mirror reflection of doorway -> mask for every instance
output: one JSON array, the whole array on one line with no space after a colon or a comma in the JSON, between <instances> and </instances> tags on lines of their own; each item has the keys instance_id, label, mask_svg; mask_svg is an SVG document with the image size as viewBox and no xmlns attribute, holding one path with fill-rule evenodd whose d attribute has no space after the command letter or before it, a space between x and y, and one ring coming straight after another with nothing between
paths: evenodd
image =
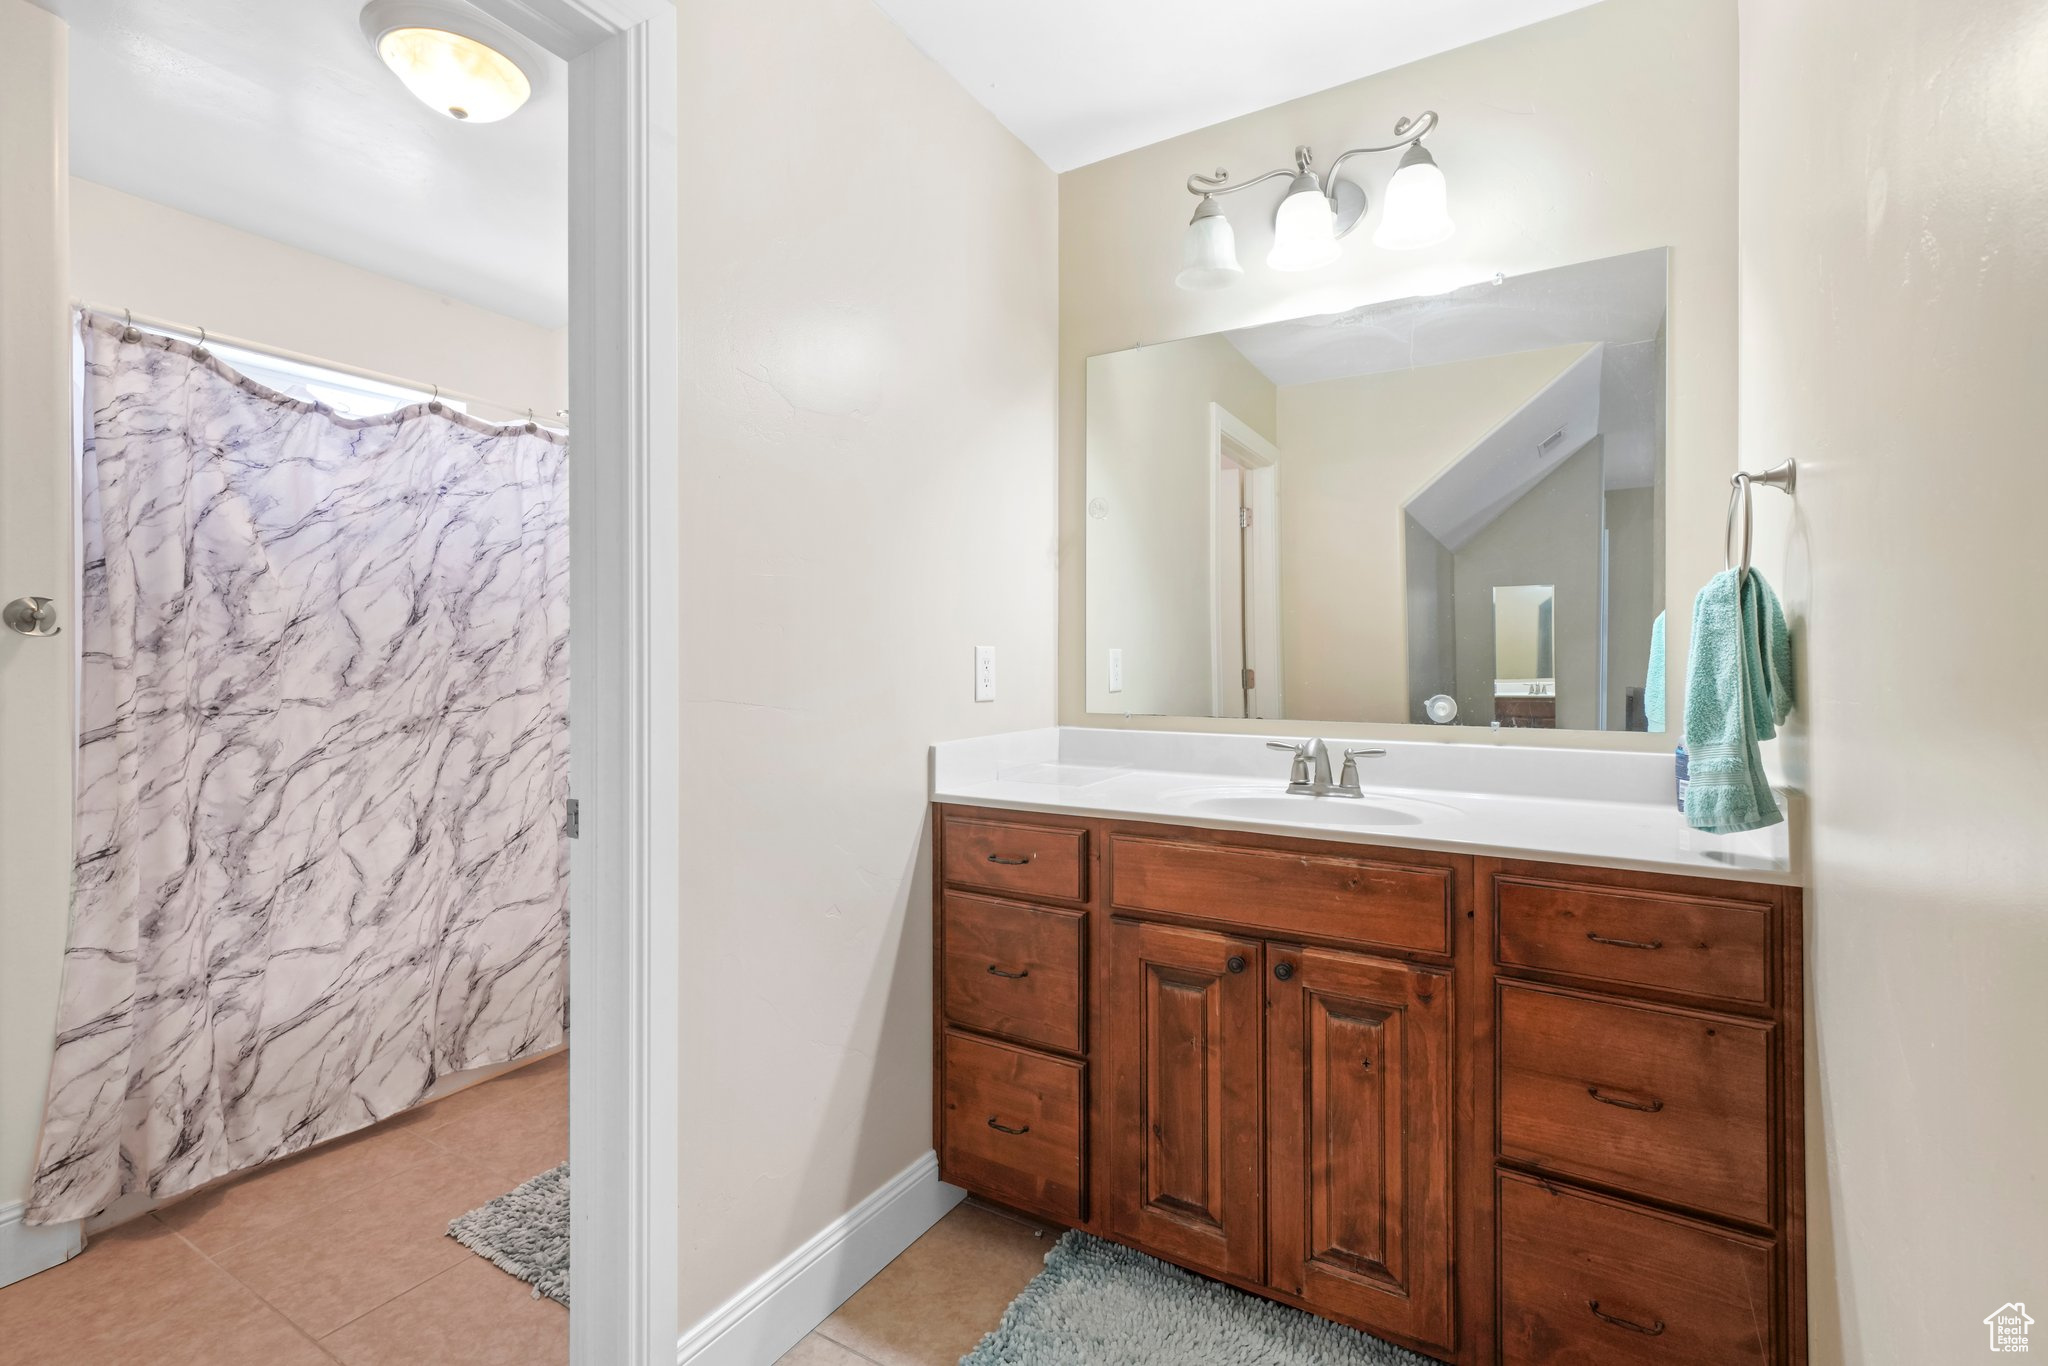
<instances>
[{"instance_id":1,"label":"mirror reflection of doorway","mask_svg":"<svg viewBox=\"0 0 2048 1366\"><path fill-rule=\"evenodd\" d=\"M1219 405L1211 404L1211 613L1212 715L1233 718L1276 718L1284 715L1280 646L1278 448Z\"/></svg>"},{"instance_id":2,"label":"mirror reflection of doorway","mask_svg":"<svg viewBox=\"0 0 2048 1366\"><path fill-rule=\"evenodd\" d=\"M1494 720L1499 726L1522 728L1556 728L1557 710L1555 667L1554 585L1497 586L1493 591L1494 633Z\"/></svg>"}]
</instances>

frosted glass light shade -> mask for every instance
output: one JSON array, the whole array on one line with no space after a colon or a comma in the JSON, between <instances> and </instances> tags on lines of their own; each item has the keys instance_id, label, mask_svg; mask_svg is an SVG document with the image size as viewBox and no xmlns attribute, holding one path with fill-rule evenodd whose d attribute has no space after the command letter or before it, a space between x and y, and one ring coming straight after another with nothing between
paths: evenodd
<instances>
[{"instance_id":1,"label":"frosted glass light shade","mask_svg":"<svg viewBox=\"0 0 2048 1366\"><path fill-rule=\"evenodd\" d=\"M1282 271L1303 271L1323 267L1335 261L1340 253L1336 236L1336 219L1334 209L1313 175L1303 174L1294 178L1275 215L1275 239L1267 259L1269 267Z\"/></svg>"},{"instance_id":2,"label":"frosted glass light shade","mask_svg":"<svg viewBox=\"0 0 2048 1366\"><path fill-rule=\"evenodd\" d=\"M401 27L386 32L376 41L379 56L420 101L452 118L478 124L505 119L523 105L533 92L530 80L515 62L489 45L460 34L429 27Z\"/></svg>"},{"instance_id":3,"label":"frosted glass light shade","mask_svg":"<svg viewBox=\"0 0 2048 1366\"><path fill-rule=\"evenodd\" d=\"M1373 237L1376 246L1398 250L1424 248L1441 242L1453 235L1454 225L1448 213L1446 179L1430 155L1418 142L1405 153L1385 192L1381 221Z\"/></svg>"},{"instance_id":4,"label":"frosted glass light shade","mask_svg":"<svg viewBox=\"0 0 2048 1366\"><path fill-rule=\"evenodd\" d=\"M1242 277L1242 270L1236 255L1233 229L1219 208L1205 197L1183 236L1183 266L1175 278L1177 287L1192 290L1224 289Z\"/></svg>"}]
</instances>

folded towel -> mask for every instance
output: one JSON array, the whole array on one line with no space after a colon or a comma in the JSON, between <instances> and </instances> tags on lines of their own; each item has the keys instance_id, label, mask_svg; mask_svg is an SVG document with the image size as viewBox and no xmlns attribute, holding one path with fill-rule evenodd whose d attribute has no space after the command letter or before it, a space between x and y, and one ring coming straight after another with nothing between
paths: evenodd
<instances>
[{"instance_id":1,"label":"folded towel","mask_svg":"<svg viewBox=\"0 0 2048 1366\"><path fill-rule=\"evenodd\" d=\"M1644 709L1647 732L1661 733L1666 730L1666 614L1660 611L1652 625L1644 695Z\"/></svg>"},{"instance_id":2,"label":"folded towel","mask_svg":"<svg viewBox=\"0 0 2048 1366\"><path fill-rule=\"evenodd\" d=\"M1774 737L1794 701L1791 646L1781 604L1760 573L1752 569L1746 577L1731 569L1716 575L1695 599L1685 714L1685 738L1691 757L1685 815L1692 827L1715 833L1734 833L1768 826L1783 820L1763 771L1759 742Z\"/></svg>"}]
</instances>

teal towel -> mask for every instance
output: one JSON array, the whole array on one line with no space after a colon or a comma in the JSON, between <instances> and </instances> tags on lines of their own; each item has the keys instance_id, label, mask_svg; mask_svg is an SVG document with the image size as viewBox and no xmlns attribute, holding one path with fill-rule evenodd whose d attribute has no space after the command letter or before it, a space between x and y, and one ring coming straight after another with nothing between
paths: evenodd
<instances>
[{"instance_id":1,"label":"teal towel","mask_svg":"<svg viewBox=\"0 0 2048 1366\"><path fill-rule=\"evenodd\" d=\"M1794 694L1790 638L1779 599L1754 568L1745 578L1732 569L1716 575L1695 599L1685 714L1685 737L1691 760L1685 815L1691 827L1715 833L1734 833L1768 826L1783 820L1764 774L1759 742L1773 737L1793 706Z\"/></svg>"},{"instance_id":2,"label":"teal towel","mask_svg":"<svg viewBox=\"0 0 2048 1366\"><path fill-rule=\"evenodd\" d=\"M1644 695L1644 711L1646 719L1646 730L1651 733L1663 733L1666 729L1666 614L1660 611L1653 624L1651 634Z\"/></svg>"}]
</instances>

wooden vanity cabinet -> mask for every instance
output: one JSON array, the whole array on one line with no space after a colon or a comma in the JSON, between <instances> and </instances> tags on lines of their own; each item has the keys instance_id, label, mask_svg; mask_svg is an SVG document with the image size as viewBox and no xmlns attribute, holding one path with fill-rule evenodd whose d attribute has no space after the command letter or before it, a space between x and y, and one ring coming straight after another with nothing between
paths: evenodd
<instances>
[{"instance_id":1,"label":"wooden vanity cabinet","mask_svg":"<svg viewBox=\"0 0 2048 1366\"><path fill-rule=\"evenodd\" d=\"M1797 1366L1805 1361L1798 891L1771 886L940 804L935 813L935 1142L944 1179L997 1202L1091 1232L1461 1366L1735 1362Z\"/></svg>"}]
</instances>

